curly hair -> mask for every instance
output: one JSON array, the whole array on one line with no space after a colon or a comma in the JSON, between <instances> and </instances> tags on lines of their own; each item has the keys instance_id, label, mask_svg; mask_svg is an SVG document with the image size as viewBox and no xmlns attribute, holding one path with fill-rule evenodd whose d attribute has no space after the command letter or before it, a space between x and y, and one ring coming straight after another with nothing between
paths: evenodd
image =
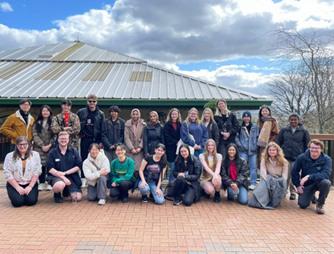
<instances>
[{"instance_id":1,"label":"curly hair","mask_svg":"<svg viewBox=\"0 0 334 254\"><path fill-rule=\"evenodd\" d=\"M276 154L277 164L278 166L283 167L284 163L288 162L285 160L283 151L279 145L274 142L269 142L267 146L265 148L263 152L261 157L265 162L266 165L271 162L269 160L270 157L268 153L269 148L272 147L276 148L277 150L277 156Z\"/></svg>"}]
</instances>

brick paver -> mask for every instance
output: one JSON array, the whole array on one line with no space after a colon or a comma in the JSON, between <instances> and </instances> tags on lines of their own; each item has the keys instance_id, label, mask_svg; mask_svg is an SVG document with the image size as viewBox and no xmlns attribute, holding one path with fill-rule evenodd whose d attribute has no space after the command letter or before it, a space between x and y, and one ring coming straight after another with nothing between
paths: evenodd
<instances>
[{"instance_id":1,"label":"brick paver","mask_svg":"<svg viewBox=\"0 0 334 254\"><path fill-rule=\"evenodd\" d=\"M13 208L7 196L2 170L0 173L0 253L73 253L80 254L111 253L115 254L174 253L196 254L223 253L334 253L334 194L332 190L325 206L326 215L319 215L314 212L315 204L304 210L299 209L296 201L291 201L284 199L277 210L263 210L246 207L234 202L228 202L224 196L221 203L217 204L204 199L190 207L182 205L176 207L169 201L159 207L151 202L142 204L138 191L130 196L130 202L126 204L109 198L105 206L98 206L96 202L87 202L85 188L83 201L74 205L66 198L63 204L55 204L53 200L53 192L40 191L39 202L32 207Z\"/></svg>"}]
</instances>

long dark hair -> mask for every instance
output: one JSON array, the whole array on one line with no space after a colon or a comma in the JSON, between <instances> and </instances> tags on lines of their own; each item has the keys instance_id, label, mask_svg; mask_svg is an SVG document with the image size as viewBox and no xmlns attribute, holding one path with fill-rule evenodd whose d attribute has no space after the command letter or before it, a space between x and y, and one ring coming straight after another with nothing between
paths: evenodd
<instances>
[{"instance_id":1,"label":"long dark hair","mask_svg":"<svg viewBox=\"0 0 334 254\"><path fill-rule=\"evenodd\" d=\"M47 130L50 130L51 122L52 122L53 114L51 108L47 105L43 105L40 109L39 114L36 121L36 129L38 133L41 133L42 128L43 120L44 119L42 114L42 110L45 108L50 112L50 114L47 120L48 126L49 129Z\"/></svg>"},{"instance_id":2,"label":"long dark hair","mask_svg":"<svg viewBox=\"0 0 334 254\"><path fill-rule=\"evenodd\" d=\"M25 156L24 160L25 159L29 158L32 154L31 150L32 148L31 144L28 139L28 138L24 136L20 136L16 141L16 145L13 153L13 160L18 160L16 159L21 158L21 155L17 147L20 142L25 141L27 142L28 146L27 153L26 151Z\"/></svg>"},{"instance_id":3,"label":"long dark hair","mask_svg":"<svg viewBox=\"0 0 334 254\"><path fill-rule=\"evenodd\" d=\"M227 167L233 162L237 163L235 162L239 161L239 154L238 149L236 144L232 143L231 143L227 146L226 150L225 157L223 162L226 167ZM228 153L228 151L230 147L234 147L236 151L235 157L234 158L232 162L230 160Z\"/></svg>"},{"instance_id":4,"label":"long dark hair","mask_svg":"<svg viewBox=\"0 0 334 254\"><path fill-rule=\"evenodd\" d=\"M193 159L191 155L189 146L186 144L182 144L179 149L179 151L178 155L176 159L176 163L179 169L182 169L182 171L187 171L185 166L184 159L181 154L181 148L186 148L188 150L188 154L189 154L187 158L187 166L192 164L194 163Z\"/></svg>"},{"instance_id":5,"label":"long dark hair","mask_svg":"<svg viewBox=\"0 0 334 254\"><path fill-rule=\"evenodd\" d=\"M164 144L160 143L159 143L155 146L155 150L156 149L160 148L166 152L166 148ZM167 162L166 157L166 153L163 153L165 154L161 157L160 162L164 164L168 163Z\"/></svg>"}]
</instances>

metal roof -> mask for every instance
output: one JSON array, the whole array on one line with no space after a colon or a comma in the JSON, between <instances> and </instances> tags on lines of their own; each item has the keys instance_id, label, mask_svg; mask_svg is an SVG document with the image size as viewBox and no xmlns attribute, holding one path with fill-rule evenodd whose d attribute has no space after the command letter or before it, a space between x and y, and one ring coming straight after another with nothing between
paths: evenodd
<instances>
[{"instance_id":1,"label":"metal roof","mask_svg":"<svg viewBox=\"0 0 334 254\"><path fill-rule=\"evenodd\" d=\"M31 47L14 50L8 50L0 52L0 99L9 98L27 98L40 99L63 98L86 99L89 93L94 93L101 99L142 100L209 100L223 98L227 100L265 101L272 102L266 97L260 96L230 88L155 66L149 64L145 61L92 46L81 42L71 42Z\"/></svg>"}]
</instances>

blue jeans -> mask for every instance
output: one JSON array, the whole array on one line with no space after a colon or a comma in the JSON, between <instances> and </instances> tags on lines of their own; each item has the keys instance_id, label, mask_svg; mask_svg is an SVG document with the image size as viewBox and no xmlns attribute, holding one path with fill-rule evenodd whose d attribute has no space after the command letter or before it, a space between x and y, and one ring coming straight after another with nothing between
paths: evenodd
<instances>
[{"instance_id":1,"label":"blue jeans","mask_svg":"<svg viewBox=\"0 0 334 254\"><path fill-rule=\"evenodd\" d=\"M163 204L165 200L163 194L162 197L160 197L155 193L157 188L155 182L151 181L148 183L147 184L143 189L140 187L142 183L142 182L140 179L138 187L142 196L148 195L147 194L149 190L153 196L154 199L156 204Z\"/></svg>"},{"instance_id":2,"label":"blue jeans","mask_svg":"<svg viewBox=\"0 0 334 254\"><path fill-rule=\"evenodd\" d=\"M230 187L228 187L228 198L234 198L235 195L238 195L238 200L240 204L246 205L248 202L248 193L247 189L243 186L238 186L239 190L238 192L232 191L234 190Z\"/></svg>"},{"instance_id":3,"label":"blue jeans","mask_svg":"<svg viewBox=\"0 0 334 254\"><path fill-rule=\"evenodd\" d=\"M257 154L251 155L246 154L248 153L239 152L239 156L245 160L247 162L248 162L250 170L250 183L251 185L255 185L256 184L257 176L257 167L256 169Z\"/></svg>"},{"instance_id":4,"label":"blue jeans","mask_svg":"<svg viewBox=\"0 0 334 254\"><path fill-rule=\"evenodd\" d=\"M194 156L198 158L199 160L199 155L203 153L204 153L204 148L200 149L202 150L195 150L194 152ZM200 169L202 169L202 165L200 161L199 162Z\"/></svg>"},{"instance_id":5,"label":"blue jeans","mask_svg":"<svg viewBox=\"0 0 334 254\"><path fill-rule=\"evenodd\" d=\"M173 174L175 162L170 162L170 168L169 181L170 183L173 179L174 181L174 177Z\"/></svg>"}]
</instances>

